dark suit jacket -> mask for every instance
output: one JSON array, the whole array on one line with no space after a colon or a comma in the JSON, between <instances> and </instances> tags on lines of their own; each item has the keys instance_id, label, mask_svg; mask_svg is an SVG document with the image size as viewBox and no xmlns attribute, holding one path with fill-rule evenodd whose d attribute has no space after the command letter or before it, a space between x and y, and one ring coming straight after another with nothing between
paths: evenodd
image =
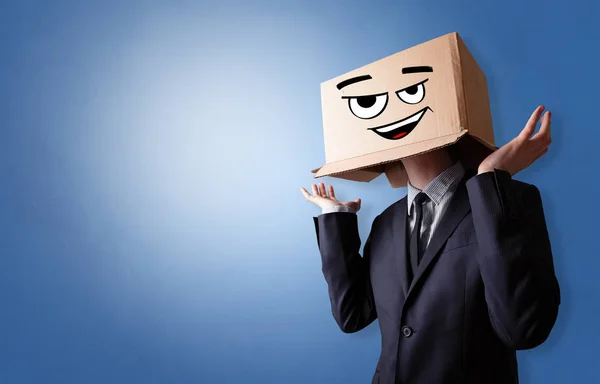
<instances>
[{"instance_id":1,"label":"dark suit jacket","mask_svg":"<svg viewBox=\"0 0 600 384\"><path fill-rule=\"evenodd\" d=\"M359 255L360 242L356 215L352 213L328 213L315 218L318 245L322 258L322 268L328 287L333 315L342 332L350 333L360 331L378 318L382 337L381 353L372 382L384 384L501 383L518 383L516 350L535 348L546 340L557 318L560 296L540 195L537 187L512 179L508 172L496 171L474 176L471 171L457 188L447 211L434 232L411 284L407 282L407 249L406 245L407 211L406 198L401 199L375 218L365 245L363 258Z\"/></svg>"}]
</instances>

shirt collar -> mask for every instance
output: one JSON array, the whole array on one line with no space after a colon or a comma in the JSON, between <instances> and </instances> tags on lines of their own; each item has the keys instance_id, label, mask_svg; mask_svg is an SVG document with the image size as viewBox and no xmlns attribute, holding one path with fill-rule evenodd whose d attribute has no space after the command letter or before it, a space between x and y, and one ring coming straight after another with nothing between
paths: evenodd
<instances>
[{"instance_id":1,"label":"shirt collar","mask_svg":"<svg viewBox=\"0 0 600 384\"><path fill-rule=\"evenodd\" d=\"M407 200L408 214L410 215L412 204L416 196L419 192L423 192L433 201L435 205L439 204L446 193L452 192L458 183L465 175L465 170L460 162L456 162L437 176L422 190L421 190L414 186L409 181L407 187L408 187Z\"/></svg>"}]
</instances>

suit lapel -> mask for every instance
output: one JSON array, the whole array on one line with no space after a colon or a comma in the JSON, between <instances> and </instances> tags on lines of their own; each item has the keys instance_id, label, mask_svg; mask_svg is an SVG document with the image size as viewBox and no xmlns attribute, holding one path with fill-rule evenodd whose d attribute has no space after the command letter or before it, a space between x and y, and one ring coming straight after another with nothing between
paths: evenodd
<instances>
[{"instance_id":1,"label":"suit lapel","mask_svg":"<svg viewBox=\"0 0 600 384\"><path fill-rule=\"evenodd\" d=\"M470 205L467 190L465 184L467 180L472 176L469 171L458 185L446 211L434 233L427 247L406 295L408 296L419 282L430 265L434 261L442 247L453 232L470 210Z\"/></svg>"},{"instance_id":2,"label":"suit lapel","mask_svg":"<svg viewBox=\"0 0 600 384\"><path fill-rule=\"evenodd\" d=\"M409 276L408 271L409 266L407 258L408 258L406 245L407 221L407 198L405 197L397 203L393 213L392 233L391 233L394 252L394 258L396 259L398 270L401 280L402 289L405 297L407 296L409 289L408 280Z\"/></svg>"}]
</instances>

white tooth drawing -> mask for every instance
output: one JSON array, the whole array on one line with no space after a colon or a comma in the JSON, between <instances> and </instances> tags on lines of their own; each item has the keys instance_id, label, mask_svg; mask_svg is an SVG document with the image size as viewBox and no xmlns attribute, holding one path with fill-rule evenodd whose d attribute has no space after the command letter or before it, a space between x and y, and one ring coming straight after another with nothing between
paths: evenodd
<instances>
[{"instance_id":1,"label":"white tooth drawing","mask_svg":"<svg viewBox=\"0 0 600 384\"><path fill-rule=\"evenodd\" d=\"M411 117L396 123L392 125L376 129L373 129L377 132L381 133L385 133L396 129L411 123L418 121L425 112L425 110L422 110L422 111L416 114Z\"/></svg>"}]
</instances>

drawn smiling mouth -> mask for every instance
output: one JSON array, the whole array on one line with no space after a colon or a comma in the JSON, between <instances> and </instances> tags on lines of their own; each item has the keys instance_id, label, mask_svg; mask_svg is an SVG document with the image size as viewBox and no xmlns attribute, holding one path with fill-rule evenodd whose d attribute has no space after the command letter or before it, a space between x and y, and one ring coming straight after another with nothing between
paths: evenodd
<instances>
[{"instance_id":1,"label":"drawn smiling mouth","mask_svg":"<svg viewBox=\"0 0 600 384\"><path fill-rule=\"evenodd\" d=\"M372 128L368 128L380 136L386 139L392 140L396 140L407 136L418 124L424 115L427 110L433 111L429 107L425 107L419 111L414 114L396 122L381 126Z\"/></svg>"}]
</instances>

